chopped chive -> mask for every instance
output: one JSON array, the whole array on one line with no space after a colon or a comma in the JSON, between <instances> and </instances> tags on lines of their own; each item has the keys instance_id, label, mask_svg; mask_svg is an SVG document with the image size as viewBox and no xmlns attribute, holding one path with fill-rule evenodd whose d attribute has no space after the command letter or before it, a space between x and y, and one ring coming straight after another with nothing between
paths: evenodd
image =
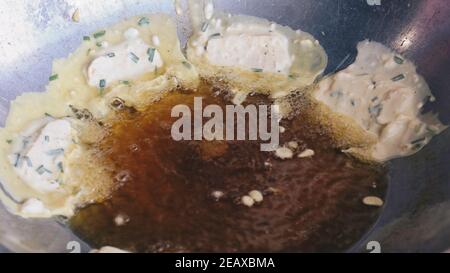
<instances>
[{"instance_id":1,"label":"chopped chive","mask_svg":"<svg viewBox=\"0 0 450 273\"><path fill-rule=\"evenodd\" d=\"M209 22L204 22L201 27L201 31L204 32L206 31L209 25Z\"/></svg>"},{"instance_id":2,"label":"chopped chive","mask_svg":"<svg viewBox=\"0 0 450 273\"><path fill-rule=\"evenodd\" d=\"M104 88L106 85L106 80L105 79L101 79L99 82L99 86L100 88Z\"/></svg>"},{"instance_id":3,"label":"chopped chive","mask_svg":"<svg viewBox=\"0 0 450 273\"><path fill-rule=\"evenodd\" d=\"M210 39L216 37L220 36L222 34L218 33L213 33L215 34L211 34L209 37Z\"/></svg>"},{"instance_id":4,"label":"chopped chive","mask_svg":"<svg viewBox=\"0 0 450 273\"><path fill-rule=\"evenodd\" d=\"M191 64L185 61L182 61L182 64L186 67L190 69L191 68Z\"/></svg>"},{"instance_id":5,"label":"chopped chive","mask_svg":"<svg viewBox=\"0 0 450 273\"><path fill-rule=\"evenodd\" d=\"M86 55L89 55L91 53L92 49L90 47L87 51Z\"/></svg>"},{"instance_id":6,"label":"chopped chive","mask_svg":"<svg viewBox=\"0 0 450 273\"><path fill-rule=\"evenodd\" d=\"M397 56L394 56L394 61L398 64L403 64L404 62L405 61L401 58Z\"/></svg>"},{"instance_id":7,"label":"chopped chive","mask_svg":"<svg viewBox=\"0 0 450 273\"><path fill-rule=\"evenodd\" d=\"M426 138L424 137L417 139L411 142L412 145L414 145L424 141Z\"/></svg>"},{"instance_id":8,"label":"chopped chive","mask_svg":"<svg viewBox=\"0 0 450 273\"><path fill-rule=\"evenodd\" d=\"M148 60L151 62L153 62L155 53L155 48L149 48L147 51L148 56L149 56Z\"/></svg>"},{"instance_id":9,"label":"chopped chive","mask_svg":"<svg viewBox=\"0 0 450 273\"><path fill-rule=\"evenodd\" d=\"M61 173L64 173L63 163L61 162L60 161L57 165Z\"/></svg>"},{"instance_id":10,"label":"chopped chive","mask_svg":"<svg viewBox=\"0 0 450 273\"><path fill-rule=\"evenodd\" d=\"M9 144L13 143L12 142L12 141L13 140L9 139L5 141Z\"/></svg>"},{"instance_id":11,"label":"chopped chive","mask_svg":"<svg viewBox=\"0 0 450 273\"><path fill-rule=\"evenodd\" d=\"M130 58L133 62L138 63L140 59L139 58L137 55L132 52L130 52L129 55Z\"/></svg>"},{"instance_id":12,"label":"chopped chive","mask_svg":"<svg viewBox=\"0 0 450 273\"><path fill-rule=\"evenodd\" d=\"M93 34L93 37L97 39L98 38L104 36L106 33L106 31L104 30L97 32Z\"/></svg>"},{"instance_id":13,"label":"chopped chive","mask_svg":"<svg viewBox=\"0 0 450 273\"><path fill-rule=\"evenodd\" d=\"M121 82L119 83L126 85L130 85L130 81L124 80L122 80L118 82Z\"/></svg>"},{"instance_id":14,"label":"chopped chive","mask_svg":"<svg viewBox=\"0 0 450 273\"><path fill-rule=\"evenodd\" d=\"M23 159L27 162L27 166L30 167L34 166L33 165L31 160L28 156L24 156Z\"/></svg>"},{"instance_id":15,"label":"chopped chive","mask_svg":"<svg viewBox=\"0 0 450 273\"><path fill-rule=\"evenodd\" d=\"M45 141L48 142L49 142L50 139L48 135L45 135L44 138Z\"/></svg>"},{"instance_id":16,"label":"chopped chive","mask_svg":"<svg viewBox=\"0 0 450 273\"><path fill-rule=\"evenodd\" d=\"M287 78L292 79L296 79L296 76L292 74L291 74L287 76L289 77Z\"/></svg>"},{"instance_id":17,"label":"chopped chive","mask_svg":"<svg viewBox=\"0 0 450 273\"><path fill-rule=\"evenodd\" d=\"M395 82L395 81L399 81L405 78L406 77L402 74L400 74L396 76L391 79L391 80Z\"/></svg>"},{"instance_id":18,"label":"chopped chive","mask_svg":"<svg viewBox=\"0 0 450 273\"><path fill-rule=\"evenodd\" d=\"M330 93L330 97L340 97L342 94L342 92L340 91L334 91Z\"/></svg>"},{"instance_id":19,"label":"chopped chive","mask_svg":"<svg viewBox=\"0 0 450 273\"><path fill-rule=\"evenodd\" d=\"M427 125L426 129L431 135L435 135L439 133L439 130L437 129L432 128L428 126Z\"/></svg>"},{"instance_id":20,"label":"chopped chive","mask_svg":"<svg viewBox=\"0 0 450 273\"><path fill-rule=\"evenodd\" d=\"M59 155L64 153L64 149L63 148L59 148L57 149L53 149L46 152L47 155L54 156Z\"/></svg>"},{"instance_id":21,"label":"chopped chive","mask_svg":"<svg viewBox=\"0 0 450 273\"><path fill-rule=\"evenodd\" d=\"M53 81L57 79L58 79L58 74L53 74L55 75L51 75L49 78L49 81Z\"/></svg>"},{"instance_id":22,"label":"chopped chive","mask_svg":"<svg viewBox=\"0 0 450 273\"><path fill-rule=\"evenodd\" d=\"M83 39L85 41L89 41L92 39L88 36L84 36Z\"/></svg>"},{"instance_id":23,"label":"chopped chive","mask_svg":"<svg viewBox=\"0 0 450 273\"><path fill-rule=\"evenodd\" d=\"M382 106L381 104L377 104L377 105L369 107L368 110L369 113L372 118L377 118L380 114L382 110Z\"/></svg>"},{"instance_id":24,"label":"chopped chive","mask_svg":"<svg viewBox=\"0 0 450 273\"><path fill-rule=\"evenodd\" d=\"M40 175L41 175L46 172L51 174L52 172L44 167L45 166L41 165L36 169L36 172Z\"/></svg>"},{"instance_id":25,"label":"chopped chive","mask_svg":"<svg viewBox=\"0 0 450 273\"><path fill-rule=\"evenodd\" d=\"M50 117L54 117L52 115L46 112L47 113L44 113L45 116Z\"/></svg>"},{"instance_id":26,"label":"chopped chive","mask_svg":"<svg viewBox=\"0 0 450 273\"><path fill-rule=\"evenodd\" d=\"M21 156L18 152L16 155L15 164L14 162L14 167L18 167Z\"/></svg>"},{"instance_id":27,"label":"chopped chive","mask_svg":"<svg viewBox=\"0 0 450 273\"><path fill-rule=\"evenodd\" d=\"M148 18L146 17L142 17L138 22L138 24L139 26L148 25L150 22Z\"/></svg>"},{"instance_id":28,"label":"chopped chive","mask_svg":"<svg viewBox=\"0 0 450 273\"><path fill-rule=\"evenodd\" d=\"M98 47L102 47L102 42L97 42L96 45Z\"/></svg>"},{"instance_id":29,"label":"chopped chive","mask_svg":"<svg viewBox=\"0 0 450 273\"><path fill-rule=\"evenodd\" d=\"M255 72L263 72L263 69L259 68L252 68L252 71Z\"/></svg>"},{"instance_id":30,"label":"chopped chive","mask_svg":"<svg viewBox=\"0 0 450 273\"><path fill-rule=\"evenodd\" d=\"M109 58L115 57L115 53L112 52L105 55L108 57L111 57Z\"/></svg>"}]
</instances>

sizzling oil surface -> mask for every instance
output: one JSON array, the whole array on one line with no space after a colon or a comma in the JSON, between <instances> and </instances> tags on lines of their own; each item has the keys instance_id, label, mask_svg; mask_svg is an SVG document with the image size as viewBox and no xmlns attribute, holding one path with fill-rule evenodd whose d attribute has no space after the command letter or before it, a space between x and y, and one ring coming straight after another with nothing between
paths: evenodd
<instances>
[{"instance_id":1,"label":"sizzling oil surface","mask_svg":"<svg viewBox=\"0 0 450 273\"><path fill-rule=\"evenodd\" d=\"M70 223L75 233L96 247L108 245L140 252L163 252L186 251L192 252L307 251L341 251L347 249L367 231L377 218L381 208L364 206L361 200L368 195L383 197L386 189L386 181L382 170L359 162L334 149L328 137L316 126L310 124L300 115L292 120L283 120L282 125L287 129L281 136L281 143L294 140L299 143L299 151L307 147L315 150L315 156L308 158L278 159L271 153L259 151L259 143L255 141L173 141L170 134L171 127L176 118L169 117L173 105L186 104L192 107L194 96L203 96L203 105L210 103L221 105L230 104L224 96L214 94L215 89L205 84L196 92L172 92L159 102L152 105L144 112L123 111L112 125L110 132L104 141L98 144L99 154L115 165L115 177L123 182L123 186L113 194L111 199L100 204L94 204L79 210ZM240 198L252 190L258 190L264 193L264 201L249 208L239 203ZM267 99L260 97L250 97L246 102L255 103L267 103ZM118 214L126 218L127 224L117 226L114 220ZM225 195L217 200L212 196L212 191L222 191Z\"/></svg>"}]
</instances>

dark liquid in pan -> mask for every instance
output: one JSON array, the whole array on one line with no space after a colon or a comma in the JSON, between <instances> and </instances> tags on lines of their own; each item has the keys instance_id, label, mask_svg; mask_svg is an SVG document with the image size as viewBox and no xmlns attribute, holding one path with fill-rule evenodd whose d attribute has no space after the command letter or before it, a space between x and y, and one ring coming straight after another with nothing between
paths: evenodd
<instances>
[{"instance_id":1,"label":"dark liquid in pan","mask_svg":"<svg viewBox=\"0 0 450 273\"><path fill-rule=\"evenodd\" d=\"M358 161L333 148L331 141L318 126L308 123L301 114L292 120L283 120L281 124L287 130L280 135L280 144L294 140L299 144L298 151L308 148L315 150L314 157L282 160L267 152L261 152L258 141L173 141L170 132L172 124L176 119L170 117L172 106L179 104L193 105L194 96L203 96L203 106L212 103L223 106L231 103L221 95L215 95L211 86L203 84L198 92L173 92L143 112L123 112L113 124L109 134L97 147L103 159L115 163L115 174L127 181L107 201L80 209L72 219L70 224L75 233L95 247L108 245L140 252L170 252L179 251L196 252L343 251L356 242L375 222L381 209L364 205L361 200L368 194L384 198L387 183L382 169ZM258 190L264 193L264 200L250 208L240 204L240 198L252 190ZM261 96L248 97L247 103L268 103L268 99ZM130 219L125 225L117 226L114 220L118 214ZM220 191L225 194L219 200L212 196L213 191Z\"/></svg>"}]
</instances>

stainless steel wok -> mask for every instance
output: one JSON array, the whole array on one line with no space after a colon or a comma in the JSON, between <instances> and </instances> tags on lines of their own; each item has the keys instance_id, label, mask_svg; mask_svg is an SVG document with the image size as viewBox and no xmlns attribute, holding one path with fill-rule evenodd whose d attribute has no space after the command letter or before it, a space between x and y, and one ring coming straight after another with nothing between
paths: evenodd
<instances>
[{"instance_id":1,"label":"stainless steel wok","mask_svg":"<svg viewBox=\"0 0 450 273\"><path fill-rule=\"evenodd\" d=\"M450 3L446 0L406 0L402 1L382 0L380 6L369 6L366 0L243 0L239 1L216 0L216 8L233 13L240 13L259 16L312 33L321 42L330 57L327 72L342 68L351 63L356 52L355 46L358 41L368 38L383 43L410 58L417 64L419 72L425 77L437 99L432 105L427 105L427 109L439 112L442 122L450 124ZM150 12L163 12L175 15L171 0L37 0L33 1L19 0L1 0L0 5L0 125L4 124L10 101L24 91L43 91L51 71L52 59L63 57L78 47L82 36L99 28L107 26L129 16ZM450 130L446 130L416 155L389 162L389 188L385 207L379 219L367 234L348 251L353 252L367 252L367 243L371 241L379 242L382 252L440 252L450 248ZM81 243L81 251L88 251L89 247L71 233L59 220L24 220L9 214L0 206L0 251L29 252L69 252L77 249L71 241ZM178 20L179 34L184 43L189 32L186 10ZM80 23L73 22L70 17L78 7L80 14Z\"/></svg>"}]
</instances>

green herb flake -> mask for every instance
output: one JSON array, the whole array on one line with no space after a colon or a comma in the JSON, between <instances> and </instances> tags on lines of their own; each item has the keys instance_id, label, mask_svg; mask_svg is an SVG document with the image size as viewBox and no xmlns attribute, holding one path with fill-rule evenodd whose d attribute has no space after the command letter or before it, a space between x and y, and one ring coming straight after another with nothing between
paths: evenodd
<instances>
[{"instance_id":1,"label":"green herb flake","mask_svg":"<svg viewBox=\"0 0 450 273\"><path fill-rule=\"evenodd\" d=\"M340 91L334 91L330 93L330 97L339 97L343 95L344 94Z\"/></svg>"},{"instance_id":2,"label":"green herb flake","mask_svg":"<svg viewBox=\"0 0 450 273\"><path fill-rule=\"evenodd\" d=\"M431 135L435 135L439 133L439 130L434 128L432 128L428 126L426 128L427 132L431 134Z\"/></svg>"},{"instance_id":3,"label":"green herb flake","mask_svg":"<svg viewBox=\"0 0 450 273\"><path fill-rule=\"evenodd\" d=\"M263 72L263 69L259 68L252 68L251 70L254 72Z\"/></svg>"},{"instance_id":4,"label":"green herb flake","mask_svg":"<svg viewBox=\"0 0 450 273\"><path fill-rule=\"evenodd\" d=\"M15 164L14 162L14 167L18 167L21 157L22 156L18 153L14 155L16 155Z\"/></svg>"},{"instance_id":5,"label":"green herb flake","mask_svg":"<svg viewBox=\"0 0 450 273\"><path fill-rule=\"evenodd\" d=\"M23 158L26 162L28 167L31 167L29 168L33 167L32 161L31 160L28 156L24 156Z\"/></svg>"},{"instance_id":6,"label":"green herb flake","mask_svg":"<svg viewBox=\"0 0 450 273\"><path fill-rule=\"evenodd\" d=\"M106 31L104 30L97 32L93 34L93 37L97 39L98 38L104 36L106 33Z\"/></svg>"},{"instance_id":7,"label":"green herb flake","mask_svg":"<svg viewBox=\"0 0 450 273\"><path fill-rule=\"evenodd\" d=\"M412 145L414 145L422 142L426 140L426 138L424 137L417 139L411 142Z\"/></svg>"},{"instance_id":8,"label":"green herb flake","mask_svg":"<svg viewBox=\"0 0 450 273\"><path fill-rule=\"evenodd\" d=\"M99 82L99 87L101 88L105 88L106 84L106 80L105 79L101 79Z\"/></svg>"},{"instance_id":9,"label":"green herb flake","mask_svg":"<svg viewBox=\"0 0 450 273\"><path fill-rule=\"evenodd\" d=\"M41 170L42 173L38 173L41 175L46 172L47 173L52 174L52 172L46 168L44 167L42 167Z\"/></svg>"},{"instance_id":10,"label":"green herb flake","mask_svg":"<svg viewBox=\"0 0 450 273\"><path fill-rule=\"evenodd\" d=\"M11 144L13 142L11 141L13 140L9 139L5 141L7 142L5 143Z\"/></svg>"},{"instance_id":11,"label":"green herb flake","mask_svg":"<svg viewBox=\"0 0 450 273\"><path fill-rule=\"evenodd\" d=\"M58 79L58 74L53 74L55 75L51 75L49 78L49 81L53 81L57 79Z\"/></svg>"},{"instance_id":12,"label":"green herb flake","mask_svg":"<svg viewBox=\"0 0 450 273\"><path fill-rule=\"evenodd\" d=\"M57 149L53 149L46 152L47 155L52 156L56 156L64 153L64 149L63 148L59 148Z\"/></svg>"},{"instance_id":13,"label":"green herb flake","mask_svg":"<svg viewBox=\"0 0 450 273\"><path fill-rule=\"evenodd\" d=\"M209 39L216 37L218 37L222 35L219 33L213 33L215 34L211 34L209 37Z\"/></svg>"},{"instance_id":14,"label":"green herb flake","mask_svg":"<svg viewBox=\"0 0 450 273\"><path fill-rule=\"evenodd\" d=\"M208 22L204 22L201 27L201 31L204 32L206 31L209 25L209 23Z\"/></svg>"},{"instance_id":15,"label":"green herb flake","mask_svg":"<svg viewBox=\"0 0 450 273\"><path fill-rule=\"evenodd\" d=\"M383 109L382 104L378 104L374 106L370 106L368 109L368 111L371 117L373 118L377 118L380 114L382 110Z\"/></svg>"},{"instance_id":16,"label":"green herb flake","mask_svg":"<svg viewBox=\"0 0 450 273\"><path fill-rule=\"evenodd\" d=\"M102 47L102 42L97 42L96 45L98 47Z\"/></svg>"},{"instance_id":17,"label":"green herb flake","mask_svg":"<svg viewBox=\"0 0 450 273\"><path fill-rule=\"evenodd\" d=\"M393 58L396 63L399 64L403 64L404 62L405 61L401 58L397 56L393 56L395 57Z\"/></svg>"},{"instance_id":18,"label":"green herb flake","mask_svg":"<svg viewBox=\"0 0 450 273\"><path fill-rule=\"evenodd\" d=\"M88 36L84 36L83 39L85 41L89 41L92 39Z\"/></svg>"},{"instance_id":19,"label":"green herb flake","mask_svg":"<svg viewBox=\"0 0 450 273\"><path fill-rule=\"evenodd\" d=\"M391 80L395 82L398 81L402 80L406 77L402 74L400 74L396 76L391 79Z\"/></svg>"},{"instance_id":20,"label":"green herb flake","mask_svg":"<svg viewBox=\"0 0 450 273\"><path fill-rule=\"evenodd\" d=\"M191 68L191 64L189 62L183 61L182 60L182 64L187 68L190 69Z\"/></svg>"},{"instance_id":21,"label":"green herb flake","mask_svg":"<svg viewBox=\"0 0 450 273\"><path fill-rule=\"evenodd\" d=\"M61 173L64 173L63 163L61 162L60 161L57 165L57 166Z\"/></svg>"},{"instance_id":22,"label":"green herb flake","mask_svg":"<svg viewBox=\"0 0 450 273\"><path fill-rule=\"evenodd\" d=\"M130 81L124 80L119 81L120 83L126 85L130 86L131 85Z\"/></svg>"},{"instance_id":23,"label":"green herb flake","mask_svg":"<svg viewBox=\"0 0 450 273\"><path fill-rule=\"evenodd\" d=\"M139 19L138 24L139 26L148 25L150 22L148 18L147 17L143 17Z\"/></svg>"},{"instance_id":24,"label":"green herb flake","mask_svg":"<svg viewBox=\"0 0 450 273\"><path fill-rule=\"evenodd\" d=\"M147 51L148 57L149 55L148 60L151 62L153 62L156 49L154 48L149 48Z\"/></svg>"},{"instance_id":25,"label":"green herb flake","mask_svg":"<svg viewBox=\"0 0 450 273\"><path fill-rule=\"evenodd\" d=\"M287 76L289 77L287 78L292 79L296 79L297 78L296 75L291 74Z\"/></svg>"},{"instance_id":26,"label":"green herb flake","mask_svg":"<svg viewBox=\"0 0 450 273\"><path fill-rule=\"evenodd\" d=\"M129 53L129 57L134 63L138 63L140 59L139 58L137 55L132 52Z\"/></svg>"}]
</instances>

